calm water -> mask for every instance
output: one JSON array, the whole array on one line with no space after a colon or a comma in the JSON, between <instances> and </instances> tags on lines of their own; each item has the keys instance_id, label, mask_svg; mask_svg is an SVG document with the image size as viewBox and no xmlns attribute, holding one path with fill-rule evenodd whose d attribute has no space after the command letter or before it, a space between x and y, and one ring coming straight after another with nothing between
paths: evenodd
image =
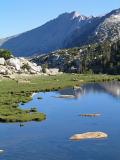
<instances>
[{"instance_id":1,"label":"calm water","mask_svg":"<svg viewBox=\"0 0 120 160\"><path fill-rule=\"evenodd\" d=\"M69 88L58 92L40 93L34 96L32 101L23 106L24 108L37 107L39 111L46 113L47 119L41 123L37 122L33 122L25 123L25 126L20 128L18 124L0 124L0 149L4 149L6 151L2 154L0 154L0 160L120 160L120 82L110 82L112 83L92 84L88 84L84 85L79 89L74 90ZM100 131L105 132L110 136L106 139L98 140L85 140L77 142L73 142L68 139L73 134L86 132L89 131ZM82 113L101 113L101 116L93 118L87 117L81 117L78 115ZM63 99L55 98L55 96L61 95L59 94L66 95L74 95L74 99ZM36 98L41 95L43 98L41 101Z\"/></svg>"}]
</instances>

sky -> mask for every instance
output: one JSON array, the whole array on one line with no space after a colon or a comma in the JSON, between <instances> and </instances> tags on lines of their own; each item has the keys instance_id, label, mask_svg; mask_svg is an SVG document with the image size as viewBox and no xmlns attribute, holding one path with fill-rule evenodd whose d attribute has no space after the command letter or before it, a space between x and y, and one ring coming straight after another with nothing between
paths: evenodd
<instances>
[{"instance_id":1,"label":"sky","mask_svg":"<svg viewBox=\"0 0 120 160\"><path fill-rule=\"evenodd\" d=\"M80 12L80 14L90 16L92 15L97 16L102 15L114 9L120 8L120 0L0 0L0 39L6 37L10 36L27 31L42 25L43 24L52 19L65 12L69 12L76 11Z\"/></svg>"}]
</instances>

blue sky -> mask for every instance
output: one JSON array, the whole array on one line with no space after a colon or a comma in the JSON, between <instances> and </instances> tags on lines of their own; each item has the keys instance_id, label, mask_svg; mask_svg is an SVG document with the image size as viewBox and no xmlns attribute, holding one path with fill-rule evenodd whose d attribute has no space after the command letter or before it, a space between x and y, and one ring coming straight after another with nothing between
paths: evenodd
<instances>
[{"instance_id":1,"label":"blue sky","mask_svg":"<svg viewBox=\"0 0 120 160\"><path fill-rule=\"evenodd\" d=\"M102 15L114 9L120 8L120 0L0 0L0 38L6 37L8 36L17 34L34 28L37 27L54 18L60 14L65 12L78 11L82 14L87 15Z\"/></svg>"}]
</instances>

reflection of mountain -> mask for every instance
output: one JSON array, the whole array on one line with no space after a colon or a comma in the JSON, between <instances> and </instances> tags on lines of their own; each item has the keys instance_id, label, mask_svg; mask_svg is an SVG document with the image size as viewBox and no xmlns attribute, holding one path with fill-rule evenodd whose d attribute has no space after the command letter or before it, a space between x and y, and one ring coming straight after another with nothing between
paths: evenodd
<instances>
[{"instance_id":1,"label":"reflection of mountain","mask_svg":"<svg viewBox=\"0 0 120 160\"><path fill-rule=\"evenodd\" d=\"M82 87L81 87L77 89L69 88L67 88L59 91L60 94L63 95L72 95L76 98L78 98L85 93L84 92L84 91Z\"/></svg>"},{"instance_id":2,"label":"reflection of mountain","mask_svg":"<svg viewBox=\"0 0 120 160\"><path fill-rule=\"evenodd\" d=\"M58 92L62 95L72 95L76 98L80 98L79 97L90 92L97 92L106 93L112 95L112 96L120 98L120 82L115 81L113 82L96 83L91 83L82 85L81 87L76 89L71 88L63 89L65 90L61 90Z\"/></svg>"},{"instance_id":3,"label":"reflection of mountain","mask_svg":"<svg viewBox=\"0 0 120 160\"><path fill-rule=\"evenodd\" d=\"M120 82L111 82L107 83L103 83L102 82L101 87L103 87L105 91L113 96L118 97L120 98Z\"/></svg>"}]
</instances>

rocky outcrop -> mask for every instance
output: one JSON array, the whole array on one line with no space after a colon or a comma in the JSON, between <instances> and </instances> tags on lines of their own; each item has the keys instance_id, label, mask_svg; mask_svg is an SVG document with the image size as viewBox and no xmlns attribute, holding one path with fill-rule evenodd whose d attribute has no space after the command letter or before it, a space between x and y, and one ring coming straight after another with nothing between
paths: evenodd
<instances>
[{"instance_id":1,"label":"rocky outcrop","mask_svg":"<svg viewBox=\"0 0 120 160\"><path fill-rule=\"evenodd\" d=\"M3 75L5 77L9 77L10 79L11 75L16 74L37 74L41 75L40 74L50 75L50 76L59 74L62 73L58 71L60 70L56 68L53 69L50 69L46 68L45 71L45 73L43 73L43 70L41 66L36 64L36 63L31 62L27 59L21 57L19 58L14 57L10 58L6 60L4 58L0 58L0 75Z\"/></svg>"},{"instance_id":2,"label":"rocky outcrop","mask_svg":"<svg viewBox=\"0 0 120 160\"><path fill-rule=\"evenodd\" d=\"M76 134L71 137L70 136L70 140L78 140L91 139L98 139L107 138L108 136L106 133L102 132L88 132L86 133L80 134Z\"/></svg>"},{"instance_id":3,"label":"rocky outcrop","mask_svg":"<svg viewBox=\"0 0 120 160\"><path fill-rule=\"evenodd\" d=\"M42 69L41 66L37 66L37 64L33 63L28 60L24 58L18 58L12 57L12 58L5 60L4 58L0 58L0 74L3 75L11 75L15 73L22 74L22 73L29 74L35 74L42 73Z\"/></svg>"},{"instance_id":4,"label":"rocky outcrop","mask_svg":"<svg viewBox=\"0 0 120 160\"><path fill-rule=\"evenodd\" d=\"M64 72L78 72L80 67L81 60L80 59L81 57L80 52L80 48L76 48L78 49L72 49L58 50L47 55L37 56L32 58L31 61L37 63L39 65L47 65L49 69L50 67L51 69L50 68L51 71L49 72L58 72L58 70L59 68L59 71ZM57 68L57 70L54 69ZM47 69L46 72L48 72ZM71 54L72 53L74 54ZM55 70L52 70L53 69Z\"/></svg>"}]
</instances>

